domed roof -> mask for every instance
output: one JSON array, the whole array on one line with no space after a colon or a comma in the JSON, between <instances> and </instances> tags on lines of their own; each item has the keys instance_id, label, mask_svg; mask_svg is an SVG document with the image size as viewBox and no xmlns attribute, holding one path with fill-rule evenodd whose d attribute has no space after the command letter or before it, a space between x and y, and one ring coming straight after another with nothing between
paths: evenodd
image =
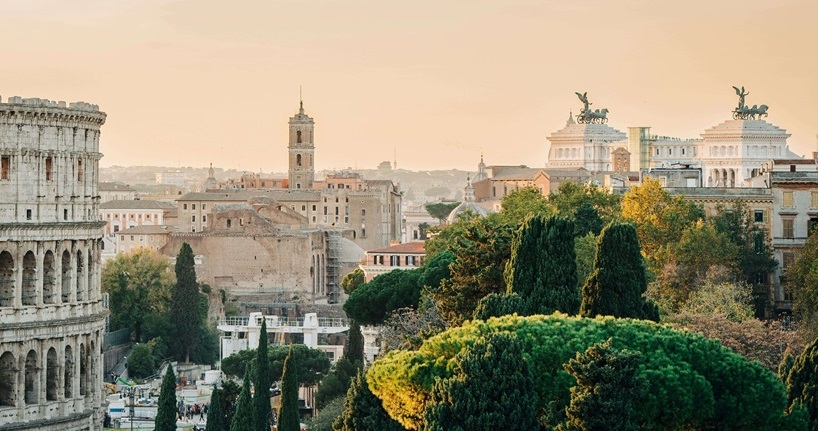
<instances>
[{"instance_id":1,"label":"domed roof","mask_svg":"<svg viewBox=\"0 0 818 431\"><path fill-rule=\"evenodd\" d=\"M452 210L447 218L447 223L451 224L456 221L460 215L468 211L476 214L481 217L486 217L488 213L487 210L481 207L475 203L474 190L470 178L467 178L467 184L464 190L464 202L462 203Z\"/></svg>"},{"instance_id":2,"label":"domed roof","mask_svg":"<svg viewBox=\"0 0 818 431\"><path fill-rule=\"evenodd\" d=\"M340 236L337 240L339 251L339 261L342 263L357 263L366 258L366 254L364 250L354 242Z\"/></svg>"}]
</instances>

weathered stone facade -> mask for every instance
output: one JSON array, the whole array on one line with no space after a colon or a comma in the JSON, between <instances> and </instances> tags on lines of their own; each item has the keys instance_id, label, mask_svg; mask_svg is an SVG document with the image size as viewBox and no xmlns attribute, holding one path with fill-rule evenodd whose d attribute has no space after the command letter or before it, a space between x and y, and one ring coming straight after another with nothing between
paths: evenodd
<instances>
[{"instance_id":1,"label":"weathered stone facade","mask_svg":"<svg viewBox=\"0 0 818 431\"><path fill-rule=\"evenodd\" d=\"M103 223L99 221L98 170L100 129L107 116L94 105L12 97L7 103L0 103L0 285L0 430L81 430L100 429L102 424L101 401L102 358L100 353L106 312L103 307L100 286L100 258Z\"/></svg>"}]
</instances>

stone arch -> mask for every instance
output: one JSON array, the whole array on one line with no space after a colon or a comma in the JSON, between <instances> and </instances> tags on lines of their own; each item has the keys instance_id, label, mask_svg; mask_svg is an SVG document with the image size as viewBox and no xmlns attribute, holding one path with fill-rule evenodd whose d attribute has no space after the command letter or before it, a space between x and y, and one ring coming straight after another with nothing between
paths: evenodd
<instances>
[{"instance_id":1,"label":"stone arch","mask_svg":"<svg viewBox=\"0 0 818 431\"><path fill-rule=\"evenodd\" d=\"M302 156L301 154L297 154L296 157L296 165L300 167L301 165L302 167Z\"/></svg>"},{"instance_id":2,"label":"stone arch","mask_svg":"<svg viewBox=\"0 0 818 431\"><path fill-rule=\"evenodd\" d=\"M15 385L16 387L16 373L15 358L11 352L4 352L0 358L0 407L11 407L15 406L16 400Z\"/></svg>"},{"instance_id":3,"label":"stone arch","mask_svg":"<svg viewBox=\"0 0 818 431\"><path fill-rule=\"evenodd\" d=\"M15 293L14 290L15 285L14 272L14 261L12 255L7 251L3 251L0 255L0 307L9 307L13 306Z\"/></svg>"},{"instance_id":4,"label":"stone arch","mask_svg":"<svg viewBox=\"0 0 818 431\"><path fill-rule=\"evenodd\" d=\"M73 393L74 361L72 349L70 345L65 347L64 375L64 397L68 399L73 397Z\"/></svg>"},{"instance_id":5,"label":"stone arch","mask_svg":"<svg viewBox=\"0 0 818 431\"><path fill-rule=\"evenodd\" d=\"M36 258L32 251L28 251L23 257L22 266L22 292L21 299L24 306L36 305L37 301L36 284L36 270L37 272Z\"/></svg>"},{"instance_id":6,"label":"stone arch","mask_svg":"<svg viewBox=\"0 0 818 431\"><path fill-rule=\"evenodd\" d=\"M37 353L33 350L30 350L27 355L25 361L25 372L24 376L25 382L25 392L24 399L26 405L33 404L37 404L39 401L39 382Z\"/></svg>"},{"instance_id":7,"label":"stone arch","mask_svg":"<svg viewBox=\"0 0 818 431\"><path fill-rule=\"evenodd\" d=\"M722 187L726 187L728 182L728 173L726 169L722 169L721 173L722 179Z\"/></svg>"},{"instance_id":8,"label":"stone arch","mask_svg":"<svg viewBox=\"0 0 818 431\"><path fill-rule=\"evenodd\" d=\"M71 291L71 259L69 251L65 250L62 255L61 264L62 281L61 294L62 303L66 303L70 301Z\"/></svg>"},{"instance_id":9,"label":"stone arch","mask_svg":"<svg viewBox=\"0 0 818 431\"><path fill-rule=\"evenodd\" d=\"M56 295L55 290L55 261L53 252L49 250L44 254L43 265L43 304L54 304Z\"/></svg>"},{"instance_id":10,"label":"stone arch","mask_svg":"<svg viewBox=\"0 0 818 431\"><path fill-rule=\"evenodd\" d=\"M730 169L729 174L729 187L735 187L735 183L736 173L734 169Z\"/></svg>"},{"instance_id":11,"label":"stone arch","mask_svg":"<svg viewBox=\"0 0 818 431\"><path fill-rule=\"evenodd\" d=\"M298 130L296 132L296 143L302 143L302 131ZM299 158L300 160L300 157Z\"/></svg>"},{"instance_id":12,"label":"stone arch","mask_svg":"<svg viewBox=\"0 0 818 431\"><path fill-rule=\"evenodd\" d=\"M81 250L77 252L76 259L76 266L77 270L76 275L76 300L81 302L84 298L84 290L85 268L84 264L85 260L83 256L83 252Z\"/></svg>"},{"instance_id":13,"label":"stone arch","mask_svg":"<svg viewBox=\"0 0 818 431\"><path fill-rule=\"evenodd\" d=\"M47 352L46 363L46 401L56 401L58 398L58 377L59 365L57 359L57 353L55 348L51 347Z\"/></svg>"},{"instance_id":14,"label":"stone arch","mask_svg":"<svg viewBox=\"0 0 818 431\"><path fill-rule=\"evenodd\" d=\"M79 349L80 371L80 381L79 392L80 396L86 395L87 391L88 367L88 348L82 342Z\"/></svg>"},{"instance_id":15,"label":"stone arch","mask_svg":"<svg viewBox=\"0 0 818 431\"><path fill-rule=\"evenodd\" d=\"M716 187L720 186L721 178L720 172L718 169L714 169L712 177L714 178L714 184L712 184Z\"/></svg>"}]
</instances>

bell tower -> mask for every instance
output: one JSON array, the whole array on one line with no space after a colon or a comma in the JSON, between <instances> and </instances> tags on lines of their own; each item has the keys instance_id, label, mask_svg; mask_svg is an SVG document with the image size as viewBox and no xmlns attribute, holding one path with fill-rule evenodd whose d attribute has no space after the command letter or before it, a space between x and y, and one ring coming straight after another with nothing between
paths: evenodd
<instances>
[{"instance_id":1,"label":"bell tower","mask_svg":"<svg viewBox=\"0 0 818 431\"><path fill-rule=\"evenodd\" d=\"M303 101L300 101L299 113L289 119L289 142L288 146L289 156L289 168L288 185L289 189L311 189L314 181L314 120L304 113Z\"/></svg>"}]
</instances>

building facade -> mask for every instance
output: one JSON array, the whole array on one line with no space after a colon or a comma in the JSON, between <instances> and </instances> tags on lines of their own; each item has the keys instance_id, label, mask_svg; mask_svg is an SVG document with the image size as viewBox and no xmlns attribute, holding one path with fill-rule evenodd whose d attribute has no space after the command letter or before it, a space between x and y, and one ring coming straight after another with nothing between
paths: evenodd
<instances>
[{"instance_id":1,"label":"building facade","mask_svg":"<svg viewBox=\"0 0 818 431\"><path fill-rule=\"evenodd\" d=\"M397 244L387 247L367 251L365 261L360 266L365 275L365 283L373 280L376 276L396 270L415 269L423 265L425 257L425 241L415 241L412 242Z\"/></svg>"},{"instance_id":2,"label":"building facade","mask_svg":"<svg viewBox=\"0 0 818 431\"><path fill-rule=\"evenodd\" d=\"M106 311L103 307L100 285L100 254L104 223L98 220L98 173L100 129L107 116L94 105L14 97L0 104L0 193L3 197L0 207L0 429L49 431L101 429L102 345Z\"/></svg>"}]
</instances>

